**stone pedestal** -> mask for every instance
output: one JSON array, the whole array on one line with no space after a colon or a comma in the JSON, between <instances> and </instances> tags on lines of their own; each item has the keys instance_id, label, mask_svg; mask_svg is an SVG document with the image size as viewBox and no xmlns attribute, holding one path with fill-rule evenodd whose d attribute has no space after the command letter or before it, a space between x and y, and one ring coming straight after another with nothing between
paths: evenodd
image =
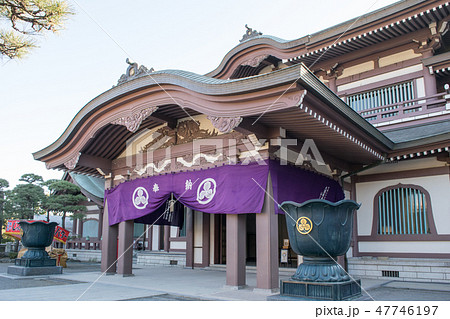
<instances>
[{"instance_id":1,"label":"stone pedestal","mask_svg":"<svg viewBox=\"0 0 450 319\"><path fill-rule=\"evenodd\" d=\"M38 259L21 258L15 260L15 266L8 266L7 273L11 275L26 276L48 275L55 274L62 274L62 266L56 266L56 260L48 258Z\"/></svg>"},{"instance_id":2,"label":"stone pedestal","mask_svg":"<svg viewBox=\"0 0 450 319\"><path fill-rule=\"evenodd\" d=\"M9 266L7 270L7 273L11 275L26 276L52 275L55 274L62 274L63 270L63 266L51 266L31 267L19 266L13 265L15 266Z\"/></svg>"},{"instance_id":3,"label":"stone pedestal","mask_svg":"<svg viewBox=\"0 0 450 319\"><path fill-rule=\"evenodd\" d=\"M357 280L352 280L337 282L314 282L306 281L284 280L280 280L280 295L273 300L282 300L283 296L291 297L295 297L306 300L338 301L352 299L361 296L361 284L359 279Z\"/></svg>"},{"instance_id":4,"label":"stone pedestal","mask_svg":"<svg viewBox=\"0 0 450 319\"><path fill-rule=\"evenodd\" d=\"M44 259L34 259L23 258L19 259L15 259L15 266L30 267L52 267L56 266L56 261L57 260L48 258Z\"/></svg>"}]
</instances>

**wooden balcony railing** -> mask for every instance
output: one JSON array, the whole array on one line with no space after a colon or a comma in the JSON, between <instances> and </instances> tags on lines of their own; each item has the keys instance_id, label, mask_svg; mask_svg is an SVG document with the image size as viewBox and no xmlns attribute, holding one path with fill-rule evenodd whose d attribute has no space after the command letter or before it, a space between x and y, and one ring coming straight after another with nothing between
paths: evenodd
<instances>
[{"instance_id":1,"label":"wooden balcony railing","mask_svg":"<svg viewBox=\"0 0 450 319\"><path fill-rule=\"evenodd\" d=\"M87 240L83 238L79 238L81 239L75 239L67 241L66 246L67 249L77 249L96 250L100 250L101 248L101 240L96 238Z\"/></svg>"},{"instance_id":2,"label":"wooden balcony railing","mask_svg":"<svg viewBox=\"0 0 450 319\"><path fill-rule=\"evenodd\" d=\"M374 125L381 123L396 121L393 123L400 122L408 118L413 119L418 119L426 115L434 113L438 116L441 111L450 110L450 95L447 91L433 95L409 100L401 102L368 109L358 112L361 116Z\"/></svg>"}]
</instances>

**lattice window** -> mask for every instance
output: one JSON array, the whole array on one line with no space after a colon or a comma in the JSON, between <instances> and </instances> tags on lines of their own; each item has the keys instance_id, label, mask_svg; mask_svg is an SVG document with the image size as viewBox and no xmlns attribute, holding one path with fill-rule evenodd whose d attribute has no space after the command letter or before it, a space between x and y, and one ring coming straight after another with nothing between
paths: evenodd
<instances>
[{"instance_id":1,"label":"lattice window","mask_svg":"<svg viewBox=\"0 0 450 319\"><path fill-rule=\"evenodd\" d=\"M364 111L379 107L386 106L414 99L415 98L413 81L409 81L373 90L352 95L347 97L347 104L356 111ZM383 117L394 116L396 107L396 106L391 106L387 108L379 110L376 112L392 110L395 111L387 114ZM369 112L365 114L371 114Z\"/></svg>"},{"instance_id":2,"label":"lattice window","mask_svg":"<svg viewBox=\"0 0 450 319\"><path fill-rule=\"evenodd\" d=\"M387 189L379 194L375 199L378 204L378 217L377 234L381 235L430 234L430 223L427 217L427 210L431 209L430 204L426 201L429 196L417 187L411 186L407 187L402 185L397 187Z\"/></svg>"}]
</instances>

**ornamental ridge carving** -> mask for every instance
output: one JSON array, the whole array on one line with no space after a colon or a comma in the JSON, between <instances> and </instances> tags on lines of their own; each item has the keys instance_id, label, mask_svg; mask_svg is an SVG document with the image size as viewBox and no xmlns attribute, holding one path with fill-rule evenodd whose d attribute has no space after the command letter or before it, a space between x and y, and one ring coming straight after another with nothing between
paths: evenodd
<instances>
[{"instance_id":1,"label":"ornamental ridge carving","mask_svg":"<svg viewBox=\"0 0 450 319\"><path fill-rule=\"evenodd\" d=\"M193 120L188 120L179 122L175 130L165 126L159 129L154 132L155 138L147 144L141 149L141 152L146 152L152 150L166 148L173 145L178 145L188 143L198 139L203 139L217 136L218 134L216 130L201 129L197 122Z\"/></svg>"},{"instance_id":2,"label":"ornamental ridge carving","mask_svg":"<svg viewBox=\"0 0 450 319\"><path fill-rule=\"evenodd\" d=\"M236 117L223 117L207 116L207 118L211 121L213 126L220 132L223 133L227 133L234 129L235 128L242 122L243 118L238 116Z\"/></svg>"},{"instance_id":3,"label":"ornamental ridge carving","mask_svg":"<svg viewBox=\"0 0 450 319\"><path fill-rule=\"evenodd\" d=\"M177 140L176 144L182 144L191 142L197 139L201 139L218 136L218 133L214 130L210 131L207 129L201 129L199 125L195 121L191 120L186 120L188 121L183 121L178 124L177 129Z\"/></svg>"},{"instance_id":4,"label":"ornamental ridge carving","mask_svg":"<svg viewBox=\"0 0 450 319\"><path fill-rule=\"evenodd\" d=\"M122 117L117 119L110 122L110 124L121 125L126 127L130 132L135 133L139 128L143 120L144 120L159 108L157 106L153 106L144 109L136 113L132 113L131 115Z\"/></svg>"},{"instance_id":5,"label":"ornamental ridge carving","mask_svg":"<svg viewBox=\"0 0 450 319\"><path fill-rule=\"evenodd\" d=\"M252 29L253 28L249 28L247 24L245 26L247 30L240 41L241 42L246 41L248 39L262 35L262 33Z\"/></svg>"},{"instance_id":6,"label":"ornamental ridge carving","mask_svg":"<svg viewBox=\"0 0 450 319\"><path fill-rule=\"evenodd\" d=\"M141 152L147 152L148 150L157 149L161 149L176 145L177 138L176 134L176 130L174 130L166 126L165 126L161 128L160 128L154 132L154 137L151 142L150 142L143 147L142 146Z\"/></svg>"},{"instance_id":7,"label":"ornamental ridge carving","mask_svg":"<svg viewBox=\"0 0 450 319\"><path fill-rule=\"evenodd\" d=\"M128 58L127 57L126 62L129 66L127 69L125 74L122 74L117 83L117 86L134 79L140 77L145 76L155 71L153 68L148 69L143 65L142 65L138 67L138 64L134 62L130 62Z\"/></svg>"},{"instance_id":8,"label":"ornamental ridge carving","mask_svg":"<svg viewBox=\"0 0 450 319\"><path fill-rule=\"evenodd\" d=\"M259 55L261 56L257 56L243 62L241 65L244 66L256 67L260 65L259 64L267 58L270 56L268 55Z\"/></svg>"},{"instance_id":9,"label":"ornamental ridge carving","mask_svg":"<svg viewBox=\"0 0 450 319\"><path fill-rule=\"evenodd\" d=\"M81 154L79 151L75 156L70 159L68 160L70 161L65 162L64 165L67 169L72 170L75 168L78 162L81 155Z\"/></svg>"}]
</instances>

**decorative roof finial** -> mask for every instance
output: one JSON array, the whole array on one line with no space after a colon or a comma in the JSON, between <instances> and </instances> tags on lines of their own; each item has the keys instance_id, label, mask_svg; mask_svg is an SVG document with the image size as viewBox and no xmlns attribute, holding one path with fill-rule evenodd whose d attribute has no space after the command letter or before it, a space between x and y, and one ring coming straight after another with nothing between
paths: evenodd
<instances>
[{"instance_id":1,"label":"decorative roof finial","mask_svg":"<svg viewBox=\"0 0 450 319\"><path fill-rule=\"evenodd\" d=\"M255 37L261 35L262 35L262 33L252 29L253 28L248 27L247 23L245 26L247 30L240 41L241 42L242 42L250 38Z\"/></svg>"},{"instance_id":2,"label":"decorative roof finial","mask_svg":"<svg viewBox=\"0 0 450 319\"><path fill-rule=\"evenodd\" d=\"M139 77L147 75L152 72L154 72L153 68L148 69L144 66L142 64L139 68L137 63L133 62L131 62L128 57L125 62L130 65L127 69L125 74L122 74L117 83L117 85L120 85L126 82Z\"/></svg>"}]
</instances>

